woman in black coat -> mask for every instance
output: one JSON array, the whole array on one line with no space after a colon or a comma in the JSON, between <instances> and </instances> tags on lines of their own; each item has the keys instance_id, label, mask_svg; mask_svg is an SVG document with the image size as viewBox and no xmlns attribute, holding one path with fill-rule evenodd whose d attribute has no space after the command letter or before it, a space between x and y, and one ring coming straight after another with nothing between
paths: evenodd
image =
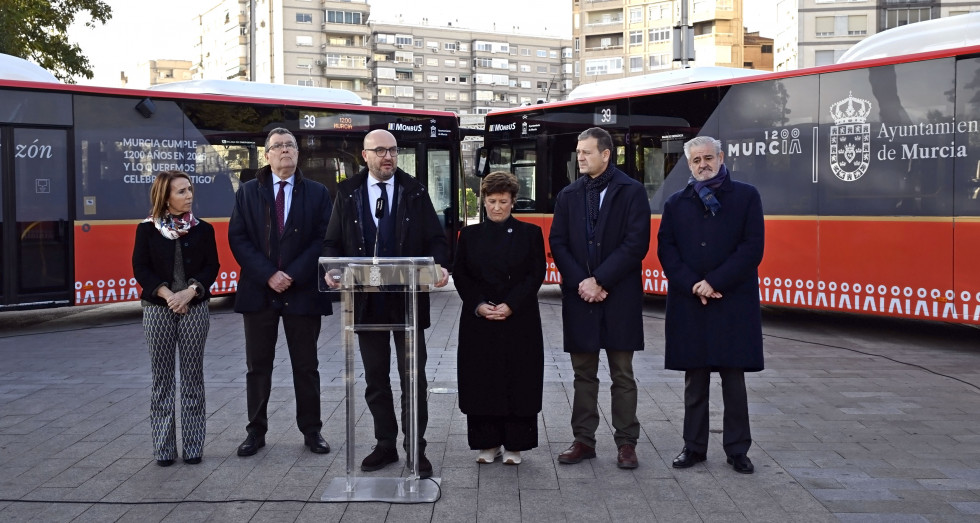
<instances>
[{"instance_id":1,"label":"woman in black coat","mask_svg":"<svg viewBox=\"0 0 980 523\"><path fill-rule=\"evenodd\" d=\"M517 220L510 215L519 189L517 177L507 172L493 172L483 180L481 190L488 219L480 224L466 227L461 231L454 263L453 277L456 289L463 301L459 330L458 357L459 407L467 415L468 441L471 449L480 450L477 462L490 463L500 456L503 445L503 463L515 465L521 462L520 452L537 447L537 416L541 409L543 380L543 340L537 293L543 281L545 270L544 244L541 228Z\"/></svg>"},{"instance_id":2,"label":"woman in black coat","mask_svg":"<svg viewBox=\"0 0 980 523\"><path fill-rule=\"evenodd\" d=\"M135 278L142 288L143 324L150 355L152 379L150 417L155 458L159 466L171 466L177 457L175 426L175 358L179 350L181 385L181 400L183 459L188 464L200 464L204 446L206 413L203 368L203 353L209 326L209 289L215 280L219 266L214 230L211 225L194 217L191 211L193 200L193 187L187 174L179 171L165 171L157 176L151 188L151 216L138 225L132 261Z\"/></svg>"}]
</instances>

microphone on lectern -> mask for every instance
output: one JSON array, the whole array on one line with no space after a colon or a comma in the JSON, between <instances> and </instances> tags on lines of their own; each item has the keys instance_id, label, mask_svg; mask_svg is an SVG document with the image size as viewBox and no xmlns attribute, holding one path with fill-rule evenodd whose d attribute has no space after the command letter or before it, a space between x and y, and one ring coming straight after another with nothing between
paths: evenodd
<instances>
[{"instance_id":1,"label":"microphone on lectern","mask_svg":"<svg viewBox=\"0 0 980 523\"><path fill-rule=\"evenodd\" d=\"M379 235L380 231L381 224L381 220L384 216L384 203L383 198L379 197L376 202L375 212L375 216L379 222L376 225L376 234L374 250L374 258L377 258L378 254Z\"/></svg>"}]
</instances>

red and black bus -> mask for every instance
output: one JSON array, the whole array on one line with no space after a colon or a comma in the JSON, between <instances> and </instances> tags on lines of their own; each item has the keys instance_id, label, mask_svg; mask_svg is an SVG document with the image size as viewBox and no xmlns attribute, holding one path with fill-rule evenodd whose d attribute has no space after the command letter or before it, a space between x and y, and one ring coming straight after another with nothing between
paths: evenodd
<instances>
[{"instance_id":1,"label":"red and black bus","mask_svg":"<svg viewBox=\"0 0 980 523\"><path fill-rule=\"evenodd\" d=\"M236 290L238 268L227 246L227 226L237 187L264 165L264 140L270 128L290 128L299 143L300 167L306 176L326 184L333 192L338 182L362 168L362 139L369 130L381 128L391 131L399 141L398 165L416 176L427 188L437 211L444 214L448 237L454 246L458 226L459 156L458 120L453 113L363 106L354 94L335 90L259 84L199 82L155 90L127 90L8 79L0 81L0 245L3 255L0 267L0 309L95 304L139 299L139 293L130 264L136 225L149 214L149 187L157 171L175 169L189 173L195 187L194 214L211 222L217 230L221 271L211 292L222 295ZM237 95L200 94L193 91L225 92L239 90Z\"/></svg>"},{"instance_id":2,"label":"red and black bus","mask_svg":"<svg viewBox=\"0 0 980 523\"><path fill-rule=\"evenodd\" d=\"M486 171L503 170L515 173L522 183L514 215L549 230L556 194L579 176L576 163L577 134L591 126L601 126L613 134L615 165L645 185L651 206L652 244L643 266L647 293L666 294L666 280L656 256L656 235L665 198L687 185L690 174L682 148L683 142L702 134L722 140L726 163L734 178L757 186L766 212L767 241L758 290L765 305L980 324L980 45L790 71L672 86L496 111L487 116L485 142ZM561 280L549 258L548 283Z\"/></svg>"}]
</instances>

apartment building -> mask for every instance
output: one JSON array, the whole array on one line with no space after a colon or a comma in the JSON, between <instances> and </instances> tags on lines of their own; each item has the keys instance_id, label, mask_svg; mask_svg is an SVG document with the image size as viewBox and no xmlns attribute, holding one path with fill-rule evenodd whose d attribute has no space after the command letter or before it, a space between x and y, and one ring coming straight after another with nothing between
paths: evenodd
<instances>
[{"instance_id":1,"label":"apartment building","mask_svg":"<svg viewBox=\"0 0 980 523\"><path fill-rule=\"evenodd\" d=\"M381 106L446 110L464 114L484 114L495 108L562 99L572 89L571 41L552 37L539 37L503 32L478 32L450 26L408 25L370 22L371 6L365 0L281 0L274 2L223 0L200 16L201 34L198 78L238 79L274 83L347 89L358 94L366 103Z\"/></svg>"},{"instance_id":2,"label":"apartment building","mask_svg":"<svg viewBox=\"0 0 980 523\"><path fill-rule=\"evenodd\" d=\"M120 87L128 87L140 89L156 85L188 80L192 78L192 71L193 63L188 60L149 60L138 64L134 68L121 73L120 78Z\"/></svg>"},{"instance_id":3,"label":"apartment building","mask_svg":"<svg viewBox=\"0 0 980 523\"><path fill-rule=\"evenodd\" d=\"M574 64L573 70L575 83L590 83L598 81L646 74L682 66L675 58L673 28L681 23L682 0L572 0ZM762 58L761 53L772 53L771 45L756 35L753 41L755 57L747 63L745 56L745 43L742 0L686 0L688 4L688 25L693 26L695 59L688 65L765 68L760 65L769 62L771 58Z\"/></svg>"},{"instance_id":4,"label":"apartment building","mask_svg":"<svg viewBox=\"0 0 980 523\"><path fill-rule=\"evenodd\" d=\"M964 0L777 0L777 32L775 40L775 70L786 70L832 64L851 46L873 34L907 24L966 13L980 10L980 2Z\"/></svg>"},{"instance_id":5,"label":"apartment building","mask_svg":"<svg viewBox=\"0 0 980 523\"><path fill-rule=\"evenodd\" d=\"M539 37L499 32L493 33L454 28L371 23L372 34L369 42L372 53L369 64L373 89L372 102L379 106L447 110L462 114L487 114L491 109L563 99L572 87L571 41L550 37Z\"/></svg>"}]
</instances>

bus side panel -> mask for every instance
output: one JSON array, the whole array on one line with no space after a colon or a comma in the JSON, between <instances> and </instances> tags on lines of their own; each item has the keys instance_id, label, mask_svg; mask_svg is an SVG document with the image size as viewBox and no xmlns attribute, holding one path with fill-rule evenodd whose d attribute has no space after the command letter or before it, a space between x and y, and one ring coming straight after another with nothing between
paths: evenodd
<instances>
[{"instance_id":1,"label":"bus side panel","mask_svg":"<svg viewBox=\"0 0 980 523\"><path fill-rule=\"evenodd\" d=\"M974 217L968 219L956 218L953 233L953 264L955 299L956 307L964 321L971 323L980 323L980 271L977 267L977 260L980 260L980 220Z\"/></svg>"},{"instance_id":2,"label":"bus side panel","mask_svg":"<svg viewBox=\"0 0 980 523\"><path fill-rule=\"evenodd\" d=\"M808 288L813 289L820 272L818 252L818 229L815 217L799 217L795 219L784 219L767 217L765 223L765 241L764 256L759 268L760 284L760 298L763 304L807 306L814 306L813 300L806 300L804 294L803 303L796 302L789 294L789 287L801 282L805 294Z\"/></svg>"},{"instance_id":3,"label":"bus side panel","mask_svg":"<svg viewBox=\"0 0 980 523\"><path fill-rule=\"evenodd\" d=\"M820 280L816 283L825 286L830 309L849 312L935 320L961 320L953 302L953 230L949 220L883 219L866 218L850 220L821 220L820 225Z\"/></svg>"},{"instance_id":4,"label":"bus side panel","mask_svg":"<svg viewBox=\"0 0 980 523\"><path fill-rule=\"evenodd\" d=\"M89 305L139 300L141 290L133 276L132 255L135 237L135 223L104 223L78 222L75 226L74 244L75 250L75 305ZM227 219L208 221L215 229L220 267L218 278L210 290L213 295L231 294L236 291L239 268L227 244L227 232L228 224Z\"/></svg>"}]
</instances>

